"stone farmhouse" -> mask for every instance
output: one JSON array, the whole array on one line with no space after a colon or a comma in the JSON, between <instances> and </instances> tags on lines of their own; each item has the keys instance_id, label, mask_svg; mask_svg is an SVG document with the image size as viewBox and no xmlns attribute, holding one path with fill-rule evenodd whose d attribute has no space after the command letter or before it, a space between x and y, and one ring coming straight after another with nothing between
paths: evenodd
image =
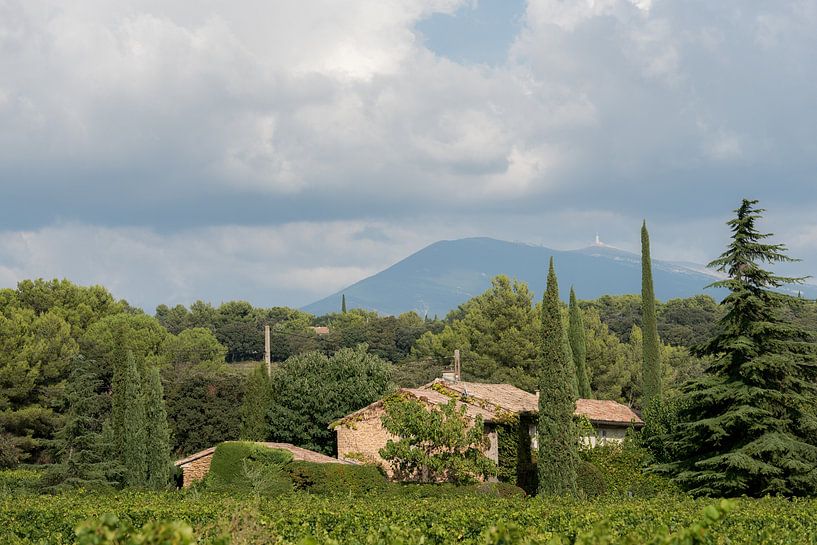
<instances>
[{"instance_id":1,"label":"stone farmhouse","mask_svg":"<svg viewBox=\"0 0 817 545\"><path fill-rule=\"evenodd\" d=\"M530 450L537 450L535 421L538 410L538 394L532 394L508 384L490 384L465 382L448 378L431 382L417 389L403 388L401 392L417 399L431 407L447 404L453 398L466 409L466 415L471 418L482 417L490 444L484 454L494 462L499 463L501 434L499 429L510 421L518 422L518 432L530 437ZM342 418L331 425L336 431L338 447L338 459L345 461L378 463L390 473L387 463L379 456L379 450L384 447L388 439L396 439L382 427L381 418L384 414L383 400L379 400ZM641 428L644 422L629 407L611 400L578 399L576 406L575 416L584 417L593 427L592 433L586 433L583 439L586 445L590 446L611 441L618 442L622 441L629 427Z\"/></svg>"}]
</instances>

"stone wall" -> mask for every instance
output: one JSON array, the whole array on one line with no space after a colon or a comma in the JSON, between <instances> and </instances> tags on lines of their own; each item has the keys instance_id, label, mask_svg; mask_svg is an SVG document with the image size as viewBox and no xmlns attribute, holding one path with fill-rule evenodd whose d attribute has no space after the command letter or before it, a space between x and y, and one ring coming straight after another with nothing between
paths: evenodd
<instances>
[{"instance_id":1,"label":"stone wall","mask_svg":"<svg viewBox=\"0 0 817 545\"><path fill-rule=\"evenodd\" d=\"M209 471L213 455L212 451L211 453L202 457L187 463L181 466L183 474L183 487L186 488L195 482L203 479Z\"/></svg>"},{"instance_id":2,"label":"stone wall","mask_svg":"<svg viewBox=\"0 0 817 545\"><path fill-rule=\"evenodd\" d=\"M381 421L384 411L383 406L379 405L359 415L349 422L337 427L338 459L346 461L372 463L379 465L384 468L391 478L392 474L388 464L379 456L379 450L385 446L388 439L398 439L383 428Z\"/></svg>"}]
</instances>

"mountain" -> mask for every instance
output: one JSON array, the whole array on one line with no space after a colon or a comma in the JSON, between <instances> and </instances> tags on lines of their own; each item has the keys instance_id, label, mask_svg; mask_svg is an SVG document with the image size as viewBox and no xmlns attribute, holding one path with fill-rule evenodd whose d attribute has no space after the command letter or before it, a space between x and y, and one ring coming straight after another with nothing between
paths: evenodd
<instances>
[{"instance_id":1,"label":"mountain","mask_svg":"<svg viewBox=\"0 0 817 545\"><path fill-rule=\"evenodd\" d=\"M422 315L442 317L468 299L485 291L495 275L502 274L526 282L538 299L544 287L549 257L553 255L559 280L561 297L566 300L571 284L580 299L594 299L604 295L641 294L641 267L639 255L601 244L577 250L559 251L540 246L502 241L488 238L469 238L457 240L436 242L382 271L307 306L302 309L317 315L340 311L342 293L346 296L347 308L366 308L389 316L412 310ZM656 297L661 301L707 293L718 301L726 294L725 290L703 289L719 277L701 265L653 260L653 272ZM803 297L817 298L817 285L802 286Z\"/></svg>"}]
</instances>

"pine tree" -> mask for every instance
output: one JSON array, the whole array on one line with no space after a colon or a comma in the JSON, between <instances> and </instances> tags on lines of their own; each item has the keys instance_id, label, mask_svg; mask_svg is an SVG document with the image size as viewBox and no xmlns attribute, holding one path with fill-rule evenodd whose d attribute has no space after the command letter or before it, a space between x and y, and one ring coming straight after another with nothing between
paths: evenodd
<instances>
[{"instance_id":1,"label":"pine tree","mask_svg":"<svg viewBox=\"0 0 817 545\"><path fill-rule=\"evenodd\" d=\"M146 481L147 486L154 489L163 489L169 484L172 472L170 433L164 401L164 394L158 367L152 366L146 372L144 399L145 409Z\"/></svg>"},{"instance_id":2,"label":"pine tree","mask_svg":"<svg viewBox=\"0 0 817 545\"><path fill-rule=\"evenodd\" d=\"M585 332L581 309L579 308L573 288L571 286L569 305L569 336L577 377L579 398L592 399L592 394L586 360L586 345Z\"/></svg>"},{"instance_id":3,"label":"pine tree","mask_svg":"<svg viewBox=\"0 0 817 545\"><path fill-rule=\"evenodd\" d=\"M763 242L771 235L758 233L755 225L764 210L753 207L757 201L745 200L736 211L737 217L727 223L733 232L728 250L708 266L728 274L728 279L712 284L731 291L722 303L725 313L712 340L697 349L698 355L713 358L704 376L686 385L677 424L671 432L670 451L676 461L664 467L674 472L676 481L696 495L726 496L751 495L814 495L817 491L817 353L812 334L782 319L780 310L784 301L795 304L797 300L771 290L788 284L799 283L804 279L778 276L761 268L762 264L789 262L784 245Z\"/></svg>"},{"instance_id":4,"label":"pine tree","mask_svg":"<svg viewBox=\"0 0 817 545\"><path fill-rule=\"evenodd\" d=\"M142 380L133 353L129 350L126 360L117 364L114 369L112 392L112 431L118 460L123 468L123 478L125 486L145 486L147 476L145 434L145 411L142 390Z\"/></svg>"},{"instance_id":5,"label":"pine tree","mask_svg":"<svg viewBox=\"0 0 817 545\"><path fill-rule=\"evenodd\" d=\"M573 380L566 354L557 281L553 261L551 257L546 290L543 299L541 319L542 327L542 360L540 364L538 430L538 456L539 494L552 495L576 495L576 475L578 436L573 420L576 398L571 385Z\"/></svg>"},{"instance_id":6,"label":"pine tree","mask_svg":"<svg viewBox=\"0 0 817 545\"><path fill-rule=\"evenodd\" d=\"M241 440L264 441L269 438L270 432L267 416L272 400L271 384L265 368L262 364L253 372L247 380L241 413L242 417L240 436Z\"/></svg>"},{"instance_id":7,"label":"pine tree","mask_svg":"<svg viewBox=\"0 0 817 545\"><path fill-rule=\"evenodd\" d=\"M647 409L653 399L660 399L662 393L660 349L660 344L658 336L650 252L649 235L644 221L641 231L642 261L642 320L643 342L643 395L642 406Z\"/></svg>"},{"instance_id":8,"label":"pine tree","mask_svg":"<svg viewBox=\"0 0 817 545\"><path fill-rule=\"evenodd\" d=\"M115 485L115 462L108 457L102 431L105 416L110 407L109 397L102 391L102 382L93 371L95 366L79 355L73 362L73 368L66 385L65 393L68 407L64 425L56 435L55 440L58 462L49 466L44 475L42 483L45 490L56 491L73 488L103 488Z\"/></svg>"},{"instance_id":9,"label":"pine tree","mask_svg":"<svg viewBox=\"0 0 817 545\"><path fill-rule=\"evenodd\" d=\"M347 312L347 308L345 294L342 294L342 301L341 310L343 314L346 314Z\"/></svg>"}]
</instances>

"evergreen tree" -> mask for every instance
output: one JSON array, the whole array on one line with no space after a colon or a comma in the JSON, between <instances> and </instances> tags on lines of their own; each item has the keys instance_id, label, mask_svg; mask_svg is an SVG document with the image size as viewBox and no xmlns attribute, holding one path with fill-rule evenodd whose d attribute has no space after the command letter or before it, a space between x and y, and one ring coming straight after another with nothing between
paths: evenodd
<instances>
[{"instance_id":1,"label":"evergreen tree","mask_svg":"<svg viewBox=\"0 0 817 545\"><path fill-rule=\"evenodd\" d=\"M538 455L539 493L549 495L576 495L576 475L578 438L573 419L576 401L572 386L573 378L566 355L557 281L553 261L551 257L546 289L541 310L542 344L539 382Z\"/></svg>"},{"instance_id":2,"label":"evergreen tree","mask_svg":"<svg viewBox=\"0 0 817 545\"><path fill-rule=\"evenodd\" d=\"M576 370L578 385L578 394L580 398L592 399L592 392L589 379L586 360L586 346L585 331L581 309L579 308L573 288L571 286L569 305L569 338Z\"/></svg>"},{"instance_id":3,"label":"evergreen tree","mask_svg":"<svg viewBox=\"0 0 817 545\"><path fill-rule=\"evenodd\" d=\"M661 381L662 376L660 354L660 344L658 336L650 252L649 235L644 221L641 231L642 261L642 320L643 342L643 395L642 406L646 409L654 398L660 399L662 386Z\"/></svg>"},{"instance_id":4,"label":"evergreen tree","mask_svg":"<svg viewBox=\"0 0 817 545\"><path fill-rule=\"evenodd\" d=\"M346 314L347 312L347 308L345 294L342 294L342 301L341 310L343 314Z\"/></svg>"},{"instance_id":5,"label":"evergreen tree","mask_svg":"<svg viewBox=\"0 0 817 545\"><path fill-rule=\"evenodd\" d=\"M241 425L240 436L241 440L258 441L264 441L269 438L270 430L267 416L272 400L271 384L264 365L259 365L247 379L245 391L241 409Z\"/></svg>"},{"instance_id":6,"label":"evergreen tree","mask_svg":"<svg viewBox=\"0 0 817 545\"><path fill-rule=\"evenodd\" d=\"M170 434L165 406L163 389L158 368L152 365L146 372L144 397L145 409L146 480L147 486L156 489L163 489L169 484L172 472Z\"/></svg>"},{"instance_id":7,"label":"evergreen tree","mask_svg":"<svg viewBox=\"0 0 817 545\"><path fill-rule=\"evenodd\" d=\"M129 350L125 361L118 362L114 368L112 390L112 431L117 457L123 469L123 478L125 486L142 486L146 484L147 469L146 464L145 410L142 392L142 382L133 353Z\"/></svg>"},{"instance_id":8,"label":"evergreen tree","mask_svg":"<svg viewBox=\"0 0 817 545\"><path fill-rule=\"evenodd\" d=\"M675 461L665 467L674 472L676 481L696 495L726 496L779 494L786 495L814 495L817 491L817 354L813 334L781 319L781 305L795 299L770 290L804 279L778 276L761 268L764 263L791 262L784 245L763 242L771 235L758 233L755 225L764 210L755 208L756 201L744 200L736 211L737 217L727 223L733 232L728 250L708 266L728 274L728 279L711 284L731 291L721 304L725 311L713 338L697 350L699 355L712 357L712 361L704 376L686 385L677 423L670 433L670 449Z\"/></svg>"},{"instance_id":9,"label":"evergreen tree","mask_svg":"<svg viewBox=\"0 0 817 545\"><path fill-rule=\"evenodd\" d=\"M565 355L565 361L568 368L568 375L570 379L571 396L578 399L579 393L578 377L575 369L574 357L568 334L569 330L569 323L563 323L563 327L562 342Z\"/></svg>"},{"instance_id":10,"label":"evergreen tree","mask_svg":"<svg viewBox=\"0 0 817 545\"><path fill-rule=\"evenodd\" d=\"M102 390L102 382L92 370L96 367L79 355L74 361L65 392L68 408L64 425L56 435L55 440L58 462L49 466L44 475L42 483L46 490L55 491L79 487L86 488L94 488L114 486L115 462L108 457L102 431L105 416L110 408L110 400Z\"/></svg>"}]
</instances>

